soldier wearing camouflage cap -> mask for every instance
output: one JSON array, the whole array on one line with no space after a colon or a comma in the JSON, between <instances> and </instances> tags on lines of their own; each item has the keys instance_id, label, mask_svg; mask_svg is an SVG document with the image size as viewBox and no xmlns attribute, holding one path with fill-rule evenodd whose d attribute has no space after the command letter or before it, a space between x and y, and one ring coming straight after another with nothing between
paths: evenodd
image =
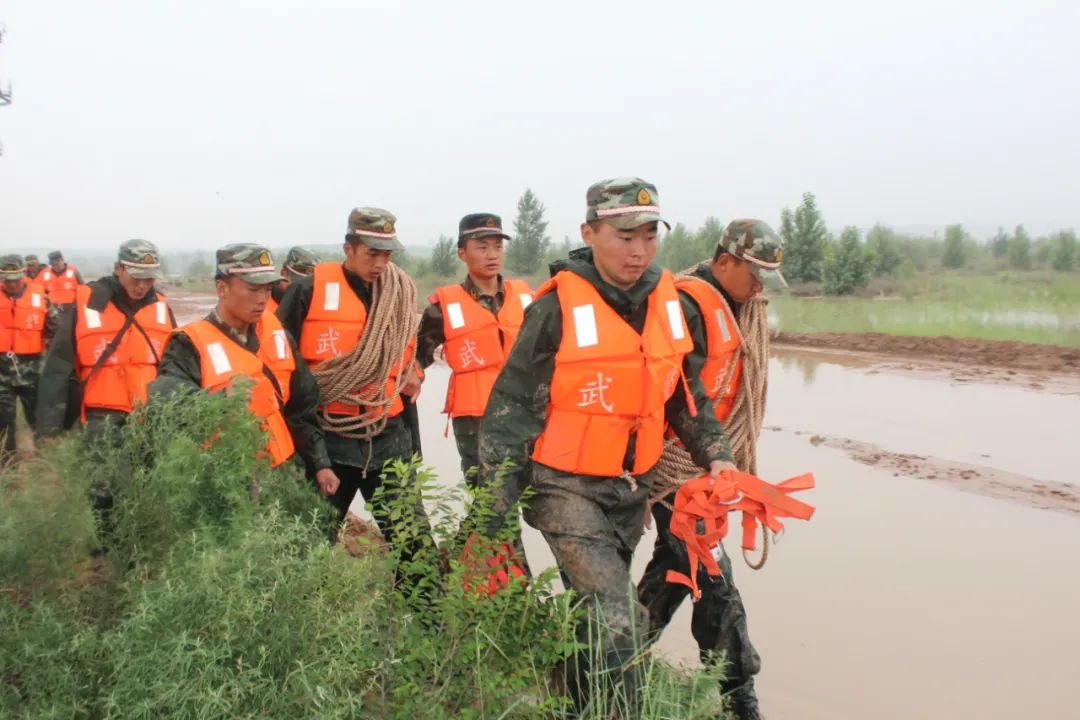
<instances>
[{"instance_id":1,"label":"soldier wearing camouflage cap","mask_svg":"<svg viewBox=\"0 0 1080 720\"><path fill-rule=\"evenodd\" d=\"M767 319L763 301L756 300L765 283L783 285L780 265L783 255L782 240L764 221L740 218L727 224L711 261L702 262L677 279L677 287L694 346L687 360L688 367L697 368L709 400L708 405L721 423L732 423L736 397L750 385L763 395L757 402L764 403L765 375L748 377L748 371L767 366L768 350ZM760 671L760 659L749 638L745 607L733 580L731 561L720 545L723 582L715 581L701 571L698 580L703 595L693 606L692 630L703 658L722 657L728 662L721 690L730 699L735 717L741 720L760 718L753 677ZM650 612L650 636L657 639L689 592L687 586L666 582L668 572L689 573L689 562L684 545L669 533L675 496L673 489L664 501L651 506L658 534L652 557L638 587L638 594ZM755 449L760 423L738 421L737 426L754 428L738 437L740 442L733 447L737 466L746 472L756 473ZM757 344L744 344L744 337ZM743 402L740 412L749 407Z\"/></svg>"},{"instance_id":2,"label":"soldier wearing camouflage cap","mask_svg":"<svg viewBox=\"0 0 1080 720\"><path fill-rule=\"evenodd\" d=\"M37 424L39 434L52 437L81 420L86 429L85 437L92 453L118 435L108 433L108 428L122 426L136 405L146 403L146 387L156 377L158 366L176 321L166 299L155 286L160 276L160 254L156 245L146 240L132 239L120 244L112 275L100 278L91 286L80 285L76 290L73 306L62 314L59 328L46 357L39 387ZM112 498L105 486L91 488L92 501L105 539L110 534Z\"/></svg>"},{"instance_id":3,"label":"soldier wearing camouflage cap","mask_svg":"<svg viewBox=\"0 0 1080 720\"><path fill-rule=\"evenodd\" d=\"M282 267L279 281L275 283L272 289L272 296L267 312L276 313L277 308L286 290L294 278L311 275L314 271L315 265L319 264L319 259L315 253L304 248L296 246L291 248L288 252Z\"/></svg>"},{"instance_id":4,"label":"soldier wearing camouflage cap","mask_svg":"<svg viewBox=\"0 0 1080 720\"><path fill-rule=\"evenodd\" d=\"M217 250L215 284L218 302L206 317L184 325L173 336L162 359L159 375L150 388L152 398L197 389L213 392L226 390L242 377L251 383L249 409L260 419L267 434L266 455L272 467L283 465L295 452L300 455L321 492L331 496L338 488L338 480L331 467L322 430L317 422L318 388L307 366L275 315L267 311L273 285L280 280L271 251L262 245L231 244Z\"/></svg>"},{"instance_id":5,"label":"soldier wearing camouflage cap","mask_svg":"<svg viewBox=\"0 0 1080 720\"><path fill-rule=\"evenodd\" d=\"M525 509L525 520L542 532L568 585L586 601L589 619L579 628L579 638L589 647L571 666L568 688L579 710L590 704L590 672L601 672L612 681L603 690L614 694L595 704L618 709L620 695L628 706L613 711L621 716L636 717L640 712L642 670L637 658L648 627L648 615L630 589L630 559L643 531L647 503L668 424L691 451L696 464L715 475L732 466L729 444L715 415L692 410L705 407L708 399L696 373L684 368L683 360L692 347L672 274L653 265L662 218L657 187L641 178L619 178L599 182L588 188L581 236L586 245L552 266L552 279L540 288L491 394L482 422L480 442L481 482L497 490L497 512L511 507L532 463L532 494ZM494 483L507 460L518 469ZM600 657L604 667L590 667L593 657ZM599 650L588 641L599 637Z\"/></svg>"},{"instance_id":6,"label":"soldier wearing camouflage cap","mask_svg":"<svg viewBox=\"0 0 1080 720\"><path fill-rule=\"evenodd\" d=\"M339 491L329 499L343 520L358 492L368 502L384 536L393 546L400 542L396 524L384 510L392 493L375 494L385 481L412 482L411 478L398 479L384 473L384 465L391 460L409 460L420 447L415 402L422 374L414 359L416 332L415 285L402 269L391 262L393 251L403 248L397 238L396 216L383 208L357 207L347 215L343 262L319 262L311 275L295 278L285 293L277 313L286 331L297 339L301 356L308 362L320 385L321 401L319 413L334 471L341 480ZM434 544L429 536L426 543L411 529L408 544L397 549L405 561ZM373 359L362 365L351 362L362 355ZM427 522L422 505L415 509L418 519Z\"/></svg>"},{"instance_id":7,"label":"soldier wearing camouflage cap","mask_svg":"<svg viewBox=\"0 0 1080 720\"><path fill-rule=\"evenodd\" d=\"M457 253L466 268L466 278L460 283L441 287L427 299L429 303L423 314L417 342L417 353L420 364L425 369L434 362L437 348L442 346L444 356L452 371L444 411L451 419L463 474L470 485L475 483L479 464L478 439L480 421L492 387L522 323L525 309L531 303L532 292L525 280L503 279L504 241L511 238L503 229L500 215L484 212L465 215L459 222Z\"/></svg>"},{"instance_id":8,"label":"soldier wearing camouflage cap","mask_svg":"<svg viewBox=\"0 0 1080 720\"><path fill-rule=\"evenodd\" d=\"M51 251L48 255L49 267L44 269L37 278L44 285L50 300L53 304L64 308L74 303L77 288L84 285L84 281L79 271L74 265L66 263L60 251Z\"/></svg>"},{"instance_id":9,"label":"soldier wearing camouflage cap","mask_svg":"<svg viewBox=\"0 0 1080 720\"><path fill-rule=\"evenodd\" d=\"M25 261L18 254L0 256L0 433L3 437L3 445L0 449L0 464L13 458L16 447L16 404L21 403L28 423L32 429L36 418L36 402L43 352L57 327L57 311L48 302L43 286L27 278Z\"/></svg>"},{"instance_id":10,"label":"soldier wearing camouflage cap","mask_svg":"<svg viewBox=\"0 0 1080 720\"><path fill-rule=\"evenodd\" d=\"M25 256L26 267L25 274L29 280L36 280L43 270L43 268L36 254L29 254Z\"/></svg>"}]
</instances>

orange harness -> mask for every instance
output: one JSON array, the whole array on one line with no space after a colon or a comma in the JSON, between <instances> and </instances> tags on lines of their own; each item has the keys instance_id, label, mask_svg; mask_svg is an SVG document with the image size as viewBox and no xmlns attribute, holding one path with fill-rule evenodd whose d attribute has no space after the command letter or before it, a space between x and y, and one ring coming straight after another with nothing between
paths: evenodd
<instances>
[{"instance_id":1,"label":"orange harness","mask_svg":"<svg viewBox=\"0 0 1080 720\"><path fill-rule=\"evenodd\" d=\"M748 473L735 470L724 470L710 488L710 475L706 474L685 482L677 492L670 527L671 534L685 543L689 562L689 576L669 569L666 581L690 587L695 601L702 596L697 583L697 568L702 564L710 576L719 576L722 572L711 552L728 533L728 514L737 510L742 510L742 548L756 550L756 531L759 522L774 533L784 529L779 518L788 517L809 520L813 514L814 507L789 497L791 493L812 488L816 485L813 474L807 472L774 485Z\"/></svg>"}]
</instances>

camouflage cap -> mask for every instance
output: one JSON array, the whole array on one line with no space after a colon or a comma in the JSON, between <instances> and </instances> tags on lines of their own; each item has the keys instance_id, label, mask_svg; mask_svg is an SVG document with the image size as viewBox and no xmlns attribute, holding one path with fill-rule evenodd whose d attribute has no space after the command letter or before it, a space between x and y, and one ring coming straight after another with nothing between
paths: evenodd
<instances>
[{"instance_id":1,"label":"camouflage cap","mask_svg":"<svg viewBox=\"0 0 1080 720\"><path fill-rule=\"evenodd\" d=\"M510 236L503 231L500 216L492 213L473 213L464 216L459 223L459 234L458 239L459 245L470 239L495 236L510 240Z\"/></svg>"},{"instance_id":2,"label":"camouflage cap","mask_svg":"<svg viewBox=\"0 0 1080 720\"><path fill-rule=\"evenodd\" d=\"M63 260L62 252L55 250L48 253L48 258L50 262L58 260Z\"/></svg>"},{"instance_id":3,"label":"camouflage cap","mask_svg":"<svg viewBox=\"0 0 1080 720\"><path fill-rule=\"evenodd\" d=\"M779 269L783 256L783 241L766 222L755 219L737 219L728 223L719 242L719 247L729 253L748 262L755 275L766 285L774 284L784 287L788 286Z\"/></svg>"},{"instance_id":4,"label":"camouflage cap","mask_svg":"<svg viewBox=\"0 0 1080 720\"><path fill-rule=\"evenodd\" d=\"M27 265L35 264L41 264L36 254L27 254L24 259Z\"/></svg>"},{"instance_id":5,"label":"camouflage cap","mask_svg":"<svg viewBox=\"0 0 1080 720\"><path fill-rule=\"evenodd\" d=\"M352 242L361 242L373 249L389 251L401 250L402 246L398 241L395 227L396 217L387 210L369 207L361 207L352 209L349 215L346 240Z\"/></svg>"},{"instance_id":6,"label":"camouflage cap","mask_svg":"<svg viewBox=\"0 0 1080 720\"><path fill-rule=\"evenodd\" d=\"M158 248L151 242L140 239L131 239L121 244L118 253L118 261L130 276L136 279L161 279L160 262L160 254Z\"/></svg>"},{"instance_id":7,"label":"camouflage cap","mask_svg":"<svg viewBox=\"0 0 1080 720\"><path fill-rule=\"evenodd\" d=\"M267 247L257 244L242 243L226 245L216 251L216 270L219 277L236 276L253 285L276 284L281 278L276 269L271 251Z\"/></svg>"},{"instance_id":8,"label":"camouflage cap","mask_svg":"<svg viewBox=\"0 0 1080 720\"><path fill-rule=\"evenodd\" d=\"M315 267L320 261L317 255L313 252L304 248L296 246L289 250L283 265L284 269L295 275L302 276L311 275L314 271Z\"/></svg>"},{"instance_id":9,"label":"camouflage cap","mask_svg":"<svg viewBox=\"0 0 1080 720\"><path fill-rule=\"evenodd\" d=\"M0 257L0 280L19 280L25 277L24 273L26 266L24 258L17 254L11 254Z\"/></svg>"},{"instance_id":10,"label":"camouflage cap","mask_svg":"<svg viewBox=\"0 0 1080 720\"><path fill-rule=\"evenodd\" d=\"M670 226L660 215L659 200L657 191L654 185L640 178L625 177L605 180L595 183L587 189L587 205L586 222L601 220L621 230L631 230L649 222L661 222L670 230Z\"/></svg>"}]
</instances>

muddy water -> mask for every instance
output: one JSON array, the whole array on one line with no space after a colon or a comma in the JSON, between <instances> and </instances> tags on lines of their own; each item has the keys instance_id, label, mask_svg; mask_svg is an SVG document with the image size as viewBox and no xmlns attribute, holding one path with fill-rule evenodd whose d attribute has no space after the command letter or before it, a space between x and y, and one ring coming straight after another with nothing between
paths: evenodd
<instances>
[{"instance_id":1,"label":"muddy water","mask_svg":"<svg viewBox=\"0 0 1080 720\"><path fill-rule=\"evenodd\" d=\"M997 465L1040 478L1068 481L1078 455L1073 437L1080 399L992 386L960 386L801 357L797 363L780 357L772 361L767 424L785 429L764 433L760 447L762 475L775 480L812 469L820 486L807 496L819 508L811 524L792 524L763 571L753 572L736 559L736 577L748 607L752 636L764 661L758 689L768 717L804 720L1055 717L1075 716L1072 682L1080 668L1080 579L1075 570L1080 548L1080 520L960 492L926 481L900 477L854 462L844 452L814 445L793 431L845 435L896 450ZM444 478L458 477L458 460L452 437L443 439L441 409L448 371L438 366L429 373L420 401L426 458ZM663 637L659 648L672 659L694 663L697 654L689 635L690 606L686 604ZM552 558L539 534L526 529L527 552L534 568L551 565ZM635 573L640 574L653 543L649 532L634 559Z\"/></svg>"}]
</instances>

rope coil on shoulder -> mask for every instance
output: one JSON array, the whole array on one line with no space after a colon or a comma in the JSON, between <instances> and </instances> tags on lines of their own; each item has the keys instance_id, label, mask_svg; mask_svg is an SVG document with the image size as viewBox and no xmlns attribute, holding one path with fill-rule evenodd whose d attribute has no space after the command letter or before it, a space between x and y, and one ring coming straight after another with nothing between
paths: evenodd
<instances>
[{"instance_id":1,"label":"rope coil on shoulder","mask_svg":"<svg viewBox=\"0 0 1080 720\"><path fill-rule=\"evenodd\" d=\"M319 388L322 409L318 412L322 428L347 438L372 439L385 429L390 408L400 395L402 387L414 374L414 363L403 363L406 349L417 333L416 310L416 288L411 278L397 265L390 263L374 284L372 307L360 339L350 352L324 361L311 368ZM357 415L331 414L326 410L332 402L357 407ZM394 391L386 392L389 380L394 380Z\"/></svg>"}]
</instances>

